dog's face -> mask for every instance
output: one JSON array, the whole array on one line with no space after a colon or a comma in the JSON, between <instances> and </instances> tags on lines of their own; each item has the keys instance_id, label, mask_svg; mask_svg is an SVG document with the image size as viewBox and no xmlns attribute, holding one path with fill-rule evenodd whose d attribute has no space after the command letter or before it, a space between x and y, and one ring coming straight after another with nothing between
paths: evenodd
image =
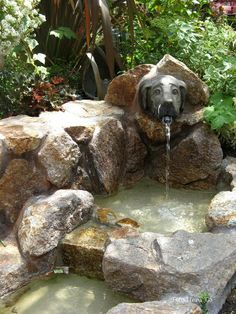
<instances>
[{"instance_id":1,"label":"dog's face","mask_svg":"<svg viewBox=\"0 0 236 314\"><path fill-rule=\"evenodd\" d=\"M185 100L186 90L186 85L183 81L179 80L172 76L168 75L155 75L151 77L147 75L141 81L138 88L138 103L142 110L150 115L154 118L159 118L161 121L164 116L169 116L175 119L183 110Z\"/></svg>"}]
</instances>

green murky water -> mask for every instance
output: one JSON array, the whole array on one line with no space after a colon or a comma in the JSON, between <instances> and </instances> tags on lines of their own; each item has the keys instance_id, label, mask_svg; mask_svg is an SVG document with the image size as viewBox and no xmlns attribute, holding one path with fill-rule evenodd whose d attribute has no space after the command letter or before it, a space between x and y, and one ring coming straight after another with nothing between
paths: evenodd
<instances>
[{"instance_id":1,"label":"green murky water","mask_svg":"<svg viewBox=\"0 0 236 314\"><path fill-rule=\"evenodd\" d=\"M87 278L72 274L67 275L57 275L53 278L48 280L41 280L33 283L29 286L29 290L22 295L16 303L15 305L10 308L4 310L0 310L0 314L8 314L12 313L23 314L102 314L107 312L111 308L121 302L130 302L130 300L124 296L113 292L106 286L104 282Z\"/></svg>"},{"instance_id":2,"label":"green murky water","mask_svg":"<svg viewBox=\"0 0 236 314\"><path fill-rule=\"evenodd\" d=\"M130 189L122 190L116 195L108 197L103 197L99 196L95 198L95 203L101 207L114 209L119 216L119 218L128 217L133 219L140 224L140 231L143 232L147 231L164 233L171 232L182 229L191 232L199 232L206 231L205 218L208 206L215 192L172 189L169 190L169 198L166 199L165 191L165 186L158 183L150 179L145 178L134 186L136 187Z\"/></svg>"}]
</instances>

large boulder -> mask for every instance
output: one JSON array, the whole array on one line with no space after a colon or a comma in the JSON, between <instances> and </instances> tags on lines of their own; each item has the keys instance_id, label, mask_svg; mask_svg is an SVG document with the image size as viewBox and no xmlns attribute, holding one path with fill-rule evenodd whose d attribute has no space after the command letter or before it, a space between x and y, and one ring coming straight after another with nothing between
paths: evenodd
<instances>
[{"instance_id":1,"label":"large boulder","mask_svg":"<svg viewBox=\"0 0 236 314\"><path fill-rule=\"evenodd\" d=\"M103 261L103 269L105 280L114 290L122 292L142 301L149 301L162 299L179 301L184 300L197 300L204 291L210 296L207 305L209 314L217 314L223 305L230 290L235 285L236 257L236 235L232 234L189 233L184 231L178 231L170 235L164 235L152 233L144 233L135 237L124 239L115 240L109 244L106 250Z\"/></svg>"},{"instance_id":2,"label":"large boulder","mask_svg":"<svg viewBox=\"0 0 236 314\"><path fill-rule=\"evenodd\" d=\"M235 286L236 256L236 234L189 233L184 231L178 231L170 236L152 233L144 233L137 237L117 240L113 241L107 248L103 260L103 269L105 280L114 290L126 293L133 297L142 301L149 301L162 299L179 301L184 300L198 300L201 293L206 292L209 296L207 307L209 314L217 314L223 305L230 290Z\"/></svg>"},{"instance_id":3,"label":"large boulder","mask_svg":"<svg viewBox=\"0 0 236 314\"><path fill-rule=\"evenodd\" d=\"M144 313L151 314L201 314L202 312L200 308L196 304L190 303L183 304L169 301L168 302L162 301L152 301L154 302L134 303L123 303L119 304L113 308L108 311L107 314L146 314Z\"/></svg>"},{"instance_id":4,"label":"large boulder","mask_svg":"<svg viewBox=\"0 0 236 314\"><path fill-rule=\"evenodd\" d=\"M64 190L59 190L49 196L45 196L43 195L29 199L24 206L22 216L21 222L19 222L18 237L22 253L26 256L40 256L45 254L57 247L58 243L66 233L72 231L75 227L88 221L92 214L93 210L93 197L88 191Z\"/></svg>"},{"instance_id":5,"label":"large boulder","mask_svg":"<svg viewBox=\"0 0 236 314\"><path fill-rule=\"evenodd\" d=\"M227 191L223 191L219 193L212 199L212 200L208 209L208 213L206 217L206 223L209 229L211 230L215 230L220 229L218 230L226 229L224 230L231 229L236 229L236 192Z\"/></svg>"},{"instance_id":6,"label":"large boulder","mask_svg":"<svg viewBox=\"0 0 236 314\"><path fill-rule=\"evenodd\" d=\"M50 189L50 184L47 180L44 174L36 165L33 161L28 161L24 159L12 159L9 163L5 171L0 179L0 211L5 218L5 223L14 223L17 219L21 209L24 203L31 197L45 192Z\"/></svg>"},{"instance_id":7,"label":"large boulder","mask_svg":"<svg viewBox=\"0 0 236 314\"><path fill-rule=\"evenodd\" d=\"M220 172L223 155L220 143L216 135L215 136L205 124L200 123L192 128L189 134L185 134L185 137L171 141L169 181L171 185L178 187L186 187L200 189L207 189L215 187ZM165 181L166 157L166 149L165 145L154 148L150 156L150 161L147 171L150 177L164 183Z\"/></svg>"}]
</instances>

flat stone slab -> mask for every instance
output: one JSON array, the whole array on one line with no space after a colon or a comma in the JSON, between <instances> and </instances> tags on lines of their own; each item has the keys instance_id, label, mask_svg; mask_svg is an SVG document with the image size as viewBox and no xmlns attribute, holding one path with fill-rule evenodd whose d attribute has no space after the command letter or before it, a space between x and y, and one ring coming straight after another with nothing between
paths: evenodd
<instances>
[{"instance_id":1,"label":"flat stone slab","mask_svg":"<svg viewBox=\"0 0 236 314\"><path fill-rule=\"evenodd\" d=\"M131 238L115 240L109 244L106 250L103 261L103 269L105 280L114 290L122 292L142 301L149 301L163 299L178 299L197 300L199 296L203 291L209 293L209 300L207 305L209 314L217 314L224 303L228 294L235 284L236 260L236 235L201 233L190 233L183 231L179 231L170 235L164 235L152 233L144 233L139 236Z\"/></svg>"},{"instance_id":2,"label":"flat stone slab","mask_svg":"<svg viewBox=\"0 0 236 314\"><path fill-rule=\"evenodd\" d=\"M190 303L184 304L179 304L175 302L155 301L154 302L134 303L123 303L119 304L113 308L108 311L107 314L141 314L145 313L152 314L201 314L202 312L200 308L195 304Z\"/></svg>"}]
</instances>

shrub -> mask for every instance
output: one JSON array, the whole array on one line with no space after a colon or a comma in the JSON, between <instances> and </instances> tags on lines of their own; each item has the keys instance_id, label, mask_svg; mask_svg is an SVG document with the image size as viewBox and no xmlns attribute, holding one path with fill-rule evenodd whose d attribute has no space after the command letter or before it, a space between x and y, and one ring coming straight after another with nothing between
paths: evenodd
<instances>
[{"instance_id":1,"label":"shrub","mask_svg":"<svg viewBox=\"0 0 236 314\"><path fill-rule=\"evenodd\" d=\"M0 54L5 58L5 64L3 68L0 72L0 117L4 117L9 115L21 113L27 113L27 108L23 108L22 100L30 91L31 85L40 77L45 76L46 72L45 68L37 65L37 61L44 62L44 56L41 54L34 54L34 49L37 45L37 42L34 38L34 31L42 22L45 18L38 12L37 5L41 0L17 0L13 1L9 0L0 0L0 5L1 9L0 16Z\"/></svg>"},{"instance_id":2,"label":"shrub","mask_svg":"<svg viewBox=\"0 0 236 314\"><path fill-rule=\"evenodd\" d=\"M0 0L0 9L1 7L0 16L0 48L1 54L5 55L9 53L20 41L27 39L30 34L41 24L44 19L43 15L39 14L36 7L40 0Z\"/></svg>"}]
</instances>

